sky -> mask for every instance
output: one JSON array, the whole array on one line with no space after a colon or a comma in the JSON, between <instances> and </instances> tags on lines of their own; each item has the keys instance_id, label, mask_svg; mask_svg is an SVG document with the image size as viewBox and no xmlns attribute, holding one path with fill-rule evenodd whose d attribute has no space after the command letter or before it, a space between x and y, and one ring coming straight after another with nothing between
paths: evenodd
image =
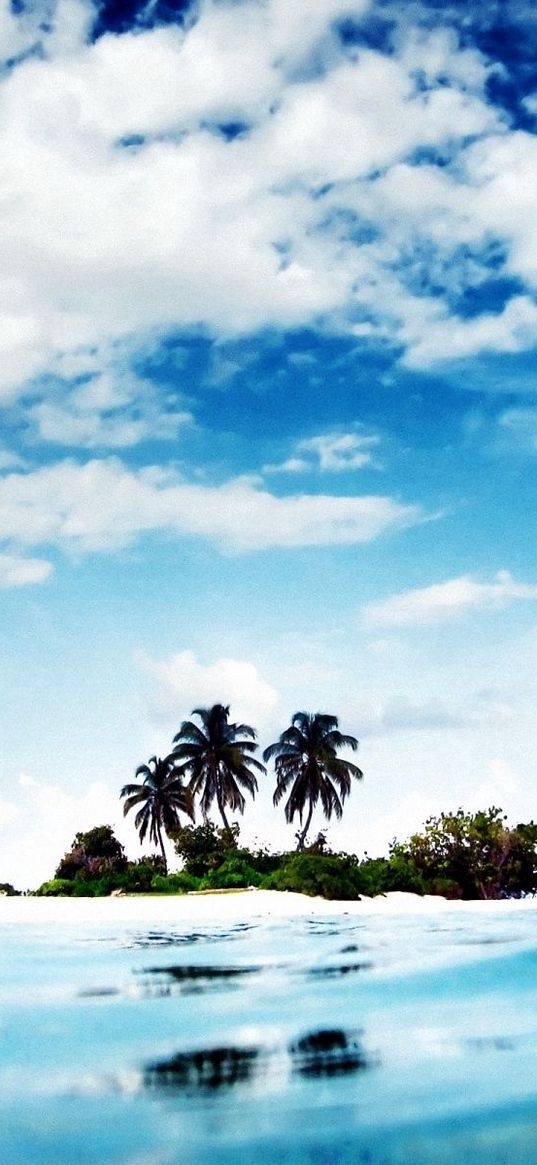
<instances>
[{"instance_id":1,"label":"sky","mask_svg":"<svg viewBox=\"0 0 537 1165\"><path fill-rule=\"evenodd\" d=\"M502 806L511 823L536 817L537 577L535 508L537 443L537 14L530 0L422 0L130 0L0 0L0 623L0 878L24 890L49 877L78 830L109 822L133 859L142 853L132 819L123 819L118 790L151 755L166 755L182 721L197 707L221 702L257 729L261 748L276 740L296 710L328 712L361 741L357 760L365 774L327 834L331 847L376 856L441 810ZM272 771L242 819L243 840L291 848L295 830L272 805Z\"/></svg>"}]
</instances>

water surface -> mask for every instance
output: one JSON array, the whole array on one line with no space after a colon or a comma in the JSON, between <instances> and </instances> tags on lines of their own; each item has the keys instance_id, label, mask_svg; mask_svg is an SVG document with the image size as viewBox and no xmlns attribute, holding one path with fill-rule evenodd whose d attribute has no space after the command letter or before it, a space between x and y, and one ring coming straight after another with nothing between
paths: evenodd
<instances>
[{"instance_id":1,"label":"water surface","mask_svg":"<svg viewBox=\"0 0 537 1165\"><path fill-rule=\"evenodd\" d=\"M92 920L77 921L77 904L72 902L70 920L40 923L33 903L32 921L3 922L1 963L0 1108L3 1165L258 1165L260 1159L288 1165L494 1165L537 1163L537 908L522 910L504 903L477 913L461 909L422 914L349 914L198 921L158 921L159 905L154 903L156 922L121 916L105 910Z\"/></svg>"}]
</instances>

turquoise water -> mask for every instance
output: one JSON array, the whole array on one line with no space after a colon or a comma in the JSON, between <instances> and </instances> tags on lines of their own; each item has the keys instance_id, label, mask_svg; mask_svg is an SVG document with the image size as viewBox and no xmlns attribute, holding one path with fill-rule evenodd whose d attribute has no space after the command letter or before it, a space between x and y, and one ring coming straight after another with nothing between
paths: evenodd
<instances>
[{"instance_id":1,"label":"turquoise water","mask_svg":"<svg viewBox=\"0 0 537 1165\"><path fill-rule=\"evenodd\" d=\"M0 1059L1 1165L259 1165L260 1161L300 1165L537 1165L537 910L500 910L408 915L270 918L216 924L148 926L147 922L7 923L2 926Z\"/></svg>"}]
</instances>

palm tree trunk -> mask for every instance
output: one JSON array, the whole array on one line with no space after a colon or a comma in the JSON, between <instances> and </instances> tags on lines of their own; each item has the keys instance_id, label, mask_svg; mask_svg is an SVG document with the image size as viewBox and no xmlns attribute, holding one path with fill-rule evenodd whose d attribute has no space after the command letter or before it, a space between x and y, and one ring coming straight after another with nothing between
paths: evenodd
<instances>
[{"instance_id":1,"label":"palm tree trunk","mask_svg":"<svg viewBox=\"0 0 537 1165\"><path fill-rule=\"evenodd\" d=\"M220 814L222 818L224 825L225 829L229 832L231 828L227 819L224 809L224 805L220 790L219 790L217 794L217 802Z\"/></svg>"},{"instance_id":2,"label":"palm tree trunk","mask_svg":"<svg viewBox=\"0 0 537 1165\"><path fill-rule=\"evenodd\" d=\"M157 821L157 834L161 850L164 866L164 872L167 877L167 860L160 825Z\"/></svg>"},{"instance_id":3,"label":"palm tree trunk","mask_svg":"<svg viewBox=\"0 0 537 1165\"><path fill-rule=\"evenodd\" d=\"M305 825L298 835L297 852L302 851L304 848L305 841L310 825L312 817L313 811L313 804L314 803L310 802L309 810Z\"/></svg>"}]
</instances>

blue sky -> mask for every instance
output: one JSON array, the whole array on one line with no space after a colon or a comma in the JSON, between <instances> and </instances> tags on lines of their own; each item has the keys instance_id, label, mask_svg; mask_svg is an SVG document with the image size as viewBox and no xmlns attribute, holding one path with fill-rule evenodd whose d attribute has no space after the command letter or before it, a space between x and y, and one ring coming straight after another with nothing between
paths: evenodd
<instances>
[{"instance_id":1,"label":"blue sky","mask_svg":"<svg viewBox=\"0 0 537 1165\"><path fill-rule=\"evenodd\" d=\"M0 792L1 879L32 886L49 875L77 829L110 821L134 857L140 852L133 824L122 820L117 790L150 755L165 753L181 721L196 706L222 701L257 727L262 747L274 740L296 709L332 711L359 740L364 783L355 787L342 823L328 830L332 846L376 853L442 809L500 804L514 821L535 816L534 782L537 620L536 491L537 207L537 17L530 3L400 3L384 0L202 0L199 4L5 0L0 6L0 111L3 143L0 249L0 582L2 605ZM292 845L293 831L271 807L272 775L244 818L244 837Z\"/></svg>"}]
</instances>

